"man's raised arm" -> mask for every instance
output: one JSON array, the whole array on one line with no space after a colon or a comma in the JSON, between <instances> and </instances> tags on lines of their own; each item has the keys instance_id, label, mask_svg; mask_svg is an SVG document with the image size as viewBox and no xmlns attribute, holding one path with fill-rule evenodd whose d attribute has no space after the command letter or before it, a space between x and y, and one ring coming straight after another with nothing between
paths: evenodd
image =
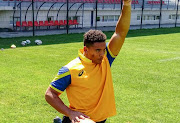
<instances>
[{"instance_id":1,"label":"man's raised arm","mask_svg":"<svg viewBox=\"0 0 180 123\"><path fill-rule=\"evenodd\" d=\"M131 13L131 0L123 0L123 8L119 19L116 26L115 32L111 38L109 44L109 48L113 55L116 56L117 56L124 42L126 36L129 30L130 25Z\"/></svg>"}]
</instances>

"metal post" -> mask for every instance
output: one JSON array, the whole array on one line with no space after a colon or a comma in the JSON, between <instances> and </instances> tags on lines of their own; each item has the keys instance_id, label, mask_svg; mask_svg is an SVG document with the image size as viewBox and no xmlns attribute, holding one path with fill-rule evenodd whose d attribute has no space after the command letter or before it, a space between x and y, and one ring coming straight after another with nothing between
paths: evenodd
<instances>
[{"instance_id":1,"label":"metal post","mask_svg":"<svg viewBox=\"0 0 180 123\"><path fill-rule=\"evenodd\" d=\"M103 0L103 4L102 9L104 9L104 0Z\"/></svg>"},{"instance_id":2,"label":"metal post","mask_svg":"<svg viewBox=\"0 0 180 123\"><path fill-rule=\"evenodd\" d=\"M96 1L96 12L95 25L95 31L97 28L97 0Z\"/></svg>"},{"instance_id":3,"label":"metal post","mask_svg":"<svg viewBox=\"0 0 180 123\"><path fill-rule=\"evenodd\" d=\"M15 13L16 7L16 0L15 1L13 9ZM14 13L13 16L13 31L15 27L14 22Z\"/></svg>"},{"instance_id":4,"label":"metal post","mask_svg":"<svg viewBox=\"0 0 180 123\"><path fill-rule=\"evenodd\" d=\"M18 0L15 0L13 9L16 9L17 1Z\"/></svg>"},{"instance_id":5,"label":"metal post","mask_svg":"<svg viewBox=\"0 0 180 123\"><path fill-rule=\"evenodd\" d=\"M83 27L84 22L83 24L84 16L84 3L83 5L82 8L83 6L82 15L82 29ZM78 25L77 26L78 28Z\"/></svg>"},{"instance_id":6,"label":"metal post","mask_svg":"<svg viewBox=\"0 0 180 123\"><path fill-rule=\"evenodd\" d=\"M34 22L34 0L32 0L32 13L33 19L32 17L33 25L33 36L35 36L35 35Z\"/></svg>"},{"instance_id":7,"label":"metal post","mask_svg":"<svg viewBox=\"0 0 180 123\"><path fill-rule=\"evenodd\" d=\"M160 12L159 25L159 29L161 26L161 21L162 15L161 17L162 7L162 0L160 0Z\"/></svg>"},{"instance_id":8,"label":"metal post","mask_svg":"<svg viewBox=\"0 0 180 123\"><path fill-rule=\"evenodd\" d=\"M169 4L169 0L168 1L167 9L168 11Z\"/></svg>"},{"instance_id":9,"label":"metal post","mask_svg":"<svg viewBox=\"0 0 180 123\"><path fill-rule=\"evenodd\" d=\"M143 0L142 7L141 20L140 30L141 28L142 30L142 24L143 16L144 4L144 0Z\"/></svg>"},{"instance_id":10,"label":"metal post","mask_svg":"<svg viewBox=\"0 0 180 123\"><path fill-rule=\"evenodd\" d=\"M177 23L178 11L179 0L178 0L176 13L176 17L175 24L175 28L177 25Z\"/></svg>"},{"instance_id":11,"label":"metal post","mask_svg":"<svg viewBox=\"0 0 180 123\"><path fill-rule=\"evenodd\" d=\"M122 11L123 4L123 0L121 0L121 9Z\"/></svg>"},{"instance_id":12,"label":"metal post","mask_svg":"<svg viewBox=\"0 0 180 123\"><path fill-rule=\"evenodd\" d=\"M22 23L21 16L21 2L20 5L20 24ZM22 25L20 25L20 30L21 32L22 30Z\"/></svg>"},{"instance_id":13,"label":"metal post","mask_svg":"<svg viewBox=\"0 0 180 123\"><path fill-rule=\"evenodd\" d=\"M68 23L69 25L69 18L68 20L69 14L69 0L67 0L67 17L66 15L67 25L66 23L67 34L69 34L69 28Z\"/></svg>"}]
</instances>

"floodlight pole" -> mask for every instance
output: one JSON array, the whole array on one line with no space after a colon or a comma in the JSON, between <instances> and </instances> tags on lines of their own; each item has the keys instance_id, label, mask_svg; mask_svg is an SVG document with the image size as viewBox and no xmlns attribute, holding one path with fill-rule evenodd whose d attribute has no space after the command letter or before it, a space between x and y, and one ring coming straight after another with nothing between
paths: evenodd
<instances>
[{"instance_id":1,"label":"floodlight pole","mask_svg":"<svg viewBox=\"0 0 180 123\"><path fill-rule=\"evenodd\" d=\"M21 9L22 11L21 6L21 2L20 5L20 24L22 23L21 14L22 14ZM22 25L20 25L20 30L21 32L22 30Z\"/></svg>"},{"instance_id":2,"label":"floodlight pole","mask_svg":"<svg viewBox=\"0 0 180 123\"><path fill-rule=\"evenodd\" d=\"M69 23L69 18L68 20L69 14L69 0L67 0L67 14L66 18L67 22L66 28L67 30L67 34L69 34L69 25L68 27Z\"/></svg>"},{"instance_id":3,"label":"floodlight pole","mask_svg":"<svg viewBox=\"0 0 180 123\"><path fill-rule=\"evenodd\" d=\"M178 1L177 6L176 15L175 26L176 28L177 22L178 12L178 8L179 0Z\"/></svg>"},{"instance_id":4,"label":"floodlight pole","mask_svg":"<svg viewBox=\"0 0 180 123\"><path fill-rule=\"evenodd\" d=\"M34 21L34 0L32 0L32 14L33 18L32 16L33 28L33 36L35 36Z\"/></svg>"},{"instance_id":5,"label":"floodlight pole","mask_svg":"<svg viewBox=\"0 0 180 123\"><path fill-rule=\"evenodd\" d=\"M162 13L161 15L162 9L162 0L160 0L160 11L159 24L159 28L161 27L161 23Z\"/></svg>"},{"instance_id":6,"label":"floodlight pole","mask_svg":"<svg viewBox=\"0 0 180 123\"><path fill-rule=\"evenodd\" d=\"M142 29L142 23L143 17L144 5L144 0L143 0L142 5L142 9L141 18L141 22L140 29Z\"/></svg>"}]
</instances>

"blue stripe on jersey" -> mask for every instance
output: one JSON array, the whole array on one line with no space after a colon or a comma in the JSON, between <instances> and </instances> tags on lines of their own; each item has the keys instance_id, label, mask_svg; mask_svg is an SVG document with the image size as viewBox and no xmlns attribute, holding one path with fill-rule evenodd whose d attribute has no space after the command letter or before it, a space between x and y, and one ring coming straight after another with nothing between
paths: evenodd
<instances>
[{"instance_id":1,"label":"blue stripe on jersey","mask_svg":"<svg viewBox=\"0 0 180 123\"><path fill-rule=\"evenodd\" d=\"M51 83L52 86L61 91L63 91L67 88L70 83L71 85L71 76L68 68L66 67L62 67L59 71L57 76L55 78Z\"/></svg>"},{"instance_id":2,"label":"blue stripe on jersey","mask_svg":"<svg viewBox=\"0 0 180 123\"><path fill-rule=\"evenodd\" d=\"M108 44L107 42L106 47L107 54L106 54L110 65L110 67L113 62L115 58L113 58L109 52L108 48Z\"/></svg>"},{"instance_id":3,"label":"blue stripe on jersey","mask_svg":"<svg viewBox=\"0 0 180 123\"><path fill-rule=\"evenodd\" d=\"M63 67L59 70L58 75L68 72L70 70L66 67Z\"/></svg>"}]
</instances>

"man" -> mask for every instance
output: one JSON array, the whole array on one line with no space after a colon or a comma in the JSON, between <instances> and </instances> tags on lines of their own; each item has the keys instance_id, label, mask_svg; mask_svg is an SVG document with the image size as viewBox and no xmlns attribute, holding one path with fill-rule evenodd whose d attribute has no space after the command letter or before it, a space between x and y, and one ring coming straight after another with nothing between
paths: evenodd
<instances>
[{"instance_id":1,"label":"man","mask_svg":"<svg viewBox=\"0 0 180 123\"><path fill-rule=\"evenodd\" d=\"M104 123L108 117L114 116L116 113L115 103L111 73L110 67L115 58L118 54L124 42L126 36L128 32L130 24L131 12L131 0L123 0L123 8L119 19L116 26L115 32L111 38L109 42L106 47L105 39L106 41L106 35L98 30L91 30L84 34L84 48L79 51L79 57L73 60L65 66L60 69L58 75L54 79L48 88L46 92L45 97L46 101L59 112L65 115L63 118L63 123L79 123L77 122L86 123L95 121L97 123ZM66 89L67 96L70 104L68 108L58 96Z\"/></svg>"}]
</instances>

